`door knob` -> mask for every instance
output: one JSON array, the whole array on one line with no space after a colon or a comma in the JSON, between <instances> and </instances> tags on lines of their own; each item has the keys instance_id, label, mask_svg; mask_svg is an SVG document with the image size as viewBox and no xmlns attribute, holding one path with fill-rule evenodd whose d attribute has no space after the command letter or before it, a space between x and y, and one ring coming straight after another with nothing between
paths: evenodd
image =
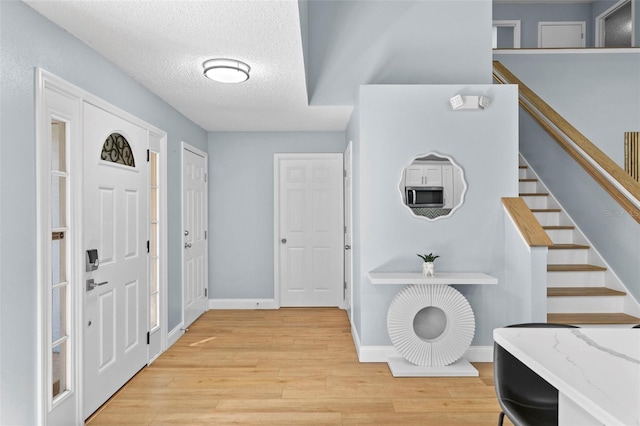
<instances>
[{"instance_id":1,"label":"door knob","mask_svg":"<svg viewBox=\"0 0 640 426\"><path fill-rule=\"evenodd\" d=\"M282 238L284 239L281 239L281 243L284 244L286 244L287 241L286 238Z\"/></svg>"},{"instance_id":2,"label":"door knob","mask_svg":"<svg viewBox=\"0 0 640 426\"><path fill-rule=\"evenodd\" d=\"M96 284L94 279L88 279L86 282L86 291L90 291L94 289L95 287L104 285L108 284L108 281L101 282Z\"/></svg>"},{"instance_id":3,"label":"door knob","mask_svg":"<svg viewBox=\"0 0 640 426\"><path fill-rule=\"evenodd\" d=\"M185 230L184 233L185 236L188 236L189 235L189 231L187 230Z\"/></svg>"},{"instance_id":4,"label":"door knob","mask_svg":"<svg viewBox=\"0 0 640 426\"><path fill-rule=\"evenodd\" d=\"M190 243L185 243L184 247L186 248L184 249L191 248L192 246L192 244Z\"/></svg>"},{"instance_id":5,"label":"door knob","mask_svg":"<svg viewBox=\"0 0 640 426\"><path fill-rule=\"evenodd\" d=\"M345 245L345 250L351 250L351 246L349 245Z\"/></svg>"}]
</instances>

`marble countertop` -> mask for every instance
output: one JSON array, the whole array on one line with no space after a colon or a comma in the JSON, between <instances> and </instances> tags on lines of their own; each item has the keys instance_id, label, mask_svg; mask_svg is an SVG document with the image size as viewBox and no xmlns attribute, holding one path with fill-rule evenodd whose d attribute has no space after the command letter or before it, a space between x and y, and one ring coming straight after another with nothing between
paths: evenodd
<instances>
[{"instance_id":1,"label":"marble countertop","mask_svg":"<svg viewBox=\"0 0 640 426\"><path fill-rule=\"evenodd\" d=\"M483 273L469 272L436 272L434 276L426 276L419 272L369 272L369 278L372 284L382 284L386 285L391 284L399 285L416 284L435 284L440 285L463 284L497 284L498 280L494 277Z\"/></svg>"},{"instance_id":2,"label":"marble countertop","mask_svg":"<svg viewBox=\"0 0 640 426\"><path fill-rule=\"evenodd\" d=\"M525 328L503 328L494 330L494 340L500 345L519 359L575 403L601 422L607 425L640 425L640 329L598 328L563 329Z\"/></svg>"}]
</instances>

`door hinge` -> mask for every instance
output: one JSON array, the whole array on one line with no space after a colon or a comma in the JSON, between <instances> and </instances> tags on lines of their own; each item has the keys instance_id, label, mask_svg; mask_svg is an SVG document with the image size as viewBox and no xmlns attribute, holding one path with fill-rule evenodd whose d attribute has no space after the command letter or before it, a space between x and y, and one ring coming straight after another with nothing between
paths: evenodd
<instances>
[{"instance_id":1,"label":"door hinge","mask_svg":"<svg viewBox=\"0 0 640 426\"><path fill-rule=\"evenodd\" d=\"M147 253L150 253L150 242L151 241L147 240Z\"/></svg>"},{"instance_id":2,"label":"door hinge","mask_svg":"<svg viewBox=\"0 0 640 426\"><path fill-rule=\"evenodd\" d=\"M205 229L204 234L204 238L206 241L207 237L207 232Z\"/></svg>"},{"instance_id":3,"label":"door hinge","mask_svg":"<svg viewBox=\"0 0 640 426\"><path fill-rule=\"evenodd\" d=\"M204 173L204 182L207 182L207 173Z\"/></svg>"},{"instance_id":4,"label":"door hinge","mask_svg":"<svg viewBox=\"0 0 640 426\"><path fill-rule=\"evenodd\" d=\"M346 179L347 175L347 171L345 168L343 171L343 177L345 177Z\"/></svg>"},{"instance_id":5,"label":"door hinge","mask_svg":"<svg viewBox=\"0 0 640 426\"><path fill-rule=\"evenodd\" d=\"M147 162L151 161L150 160L150 151L151 150L147 149Z\"/></svg>"},{"instance_id":6,"label":"door hinge","mask_svg":"<svg viewBox=\"0 0 640 426\"><path fill-rule=\"evenodd\" d=\"M347 227L345 224L344 229L344 234L347 234Z\"/></svg>"},{"instance_id":7,"label":"door hinge","mask_svg":"<svg viewBox=\"0 0 640 426\"><path fill-rule=\"evenodd\" d=\"M208 297L208 289L206 288L205 287L204 292L205 297Z\"/></svg>"},{"instance_id":8,"label":"door hinge","mask_svg":"<svg viewBox=\"0 0 640 426\"><path fill-rule=\"evenodd\" d=\"M343 289L346 290L347 288L347 284L345 280L344 283Z\"/></svg>"},{"instance_id":9,"label":"door hinge","mask_svg":"<svg viewBox=\"0 0 640 426\"><path fill-rule=\"evenodd\" d=\"M147 332L147 343L149 346L150 342L150 332Z\"/></svg>"}]
</instances>

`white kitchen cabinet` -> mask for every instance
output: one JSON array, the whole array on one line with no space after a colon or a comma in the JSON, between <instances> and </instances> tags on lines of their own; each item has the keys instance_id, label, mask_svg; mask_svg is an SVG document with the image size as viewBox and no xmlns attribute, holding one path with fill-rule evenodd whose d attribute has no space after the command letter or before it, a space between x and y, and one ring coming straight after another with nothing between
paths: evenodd
<instances>
[{"instance_id":1,"label":"white kitchen cabinet","mask_svg":"<svg viewBox=\"0 0 640 426\"><path fill-rule=\"evenodd\" d=\"M443 186L443 176L442 174L443 166L441 165L423 164L413 164L406 168L405 186Z\"/></svg>"},{"instance_id":2,"label":"white kitchen cabinet","mask_svg":"<svg viewBox=\"0 0 640 426\"><path fill-rule=\"evenodd\" d=\"M444 204L443 208L450 209L454 207L454 178L453 173L454 173L452 165L443 165L442 168L442 182L443 190Z\"/></svg>"}]
</instances>

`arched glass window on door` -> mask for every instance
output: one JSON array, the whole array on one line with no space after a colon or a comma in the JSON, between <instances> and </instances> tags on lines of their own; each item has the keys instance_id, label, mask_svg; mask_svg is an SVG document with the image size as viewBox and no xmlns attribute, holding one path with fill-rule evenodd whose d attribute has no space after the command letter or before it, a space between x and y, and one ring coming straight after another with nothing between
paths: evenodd
<instances>
[{"instance_id":1,"label":"arched glass window on door","mask_svg":"<svg viewBox=\"0 0 640 426\"><path fill-rule=\"evenodd\" d=\"M135 160L130 145L124 136L118 133L111 133L106 139L103 145L101 155L101 159L103 160L112 162L135 168Z\"/></svg>"}]
</instances>

